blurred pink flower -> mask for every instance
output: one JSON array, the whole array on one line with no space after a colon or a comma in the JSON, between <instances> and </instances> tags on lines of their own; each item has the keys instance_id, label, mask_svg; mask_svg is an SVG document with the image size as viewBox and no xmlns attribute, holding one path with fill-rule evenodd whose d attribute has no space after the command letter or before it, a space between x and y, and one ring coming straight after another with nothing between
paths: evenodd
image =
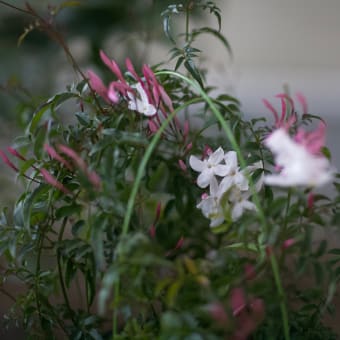
<instances>
[{"instance_id":1,"label":"blurred pink flower","mask_svg":"<svg viewBox=\"0 0 340 340\"><path fill-rule=\"evenodd\" d=\"M324 139L320 131L308 134L301 130L298 133L296 140L292 139L284 128L279 128L270 134L265 141L265 145L272 151L275 157L275 163L281 170L279 174L269 175L265 176L264 182L269 185L275 185L284 187L301 185L311 187L320 186L330 181L333 176L333 171L327 158L322 155L315 154L316 151L320 149Z\"/></svg>"}]
</instances>

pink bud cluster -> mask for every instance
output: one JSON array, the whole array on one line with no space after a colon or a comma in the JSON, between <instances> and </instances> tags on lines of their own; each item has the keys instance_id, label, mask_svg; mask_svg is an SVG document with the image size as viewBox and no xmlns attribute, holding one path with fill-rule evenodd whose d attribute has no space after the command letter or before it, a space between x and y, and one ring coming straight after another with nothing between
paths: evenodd
<instances>
[{"instance_id":1,"label":"pink bud cluster","mask_svg":"<svg viewBox=\"0 0 340 340\"><path fill-rule=\"evenodd\" d=\"M99 76L92 71L88 71L89 84L92 89L109 104L116 104L122 101L127 101L129 104L129 108L143 114L149 118L148 123L148 128L151 133L157 132L161 123L161 115L166 119L169 113L174 110L172 102L162 85L158 81L154 73L148 65L144 64L142 68L142 72L143 76L139 76L129 58L126 59L125 64L127 70L129 74L134 80L134 84L129 84L124 77L122 72L117 63L111 59L101 50L100 55L102 61L111 71L118 80L113 81L107 86L103 83ZM175 118L175 126L179 126L178 118Z\"/></svg>"},{"instance_id":2,"label":"pink bud cluster","mask_svg":"<svg viewBox=\"0 0 340 340\"><path fill-rule=\"evenodd\" d=\"M73 161L71 163L58 153L53 147L46 144L44 147L45 150L51 158L56 160L66 167L69 171L74 172L76 167L80 169L86 176L95 189L99 190L101 186L101 182L100 178L96 172L90 171L85 161L72 149L64 145L57 145L58 151L63 153ZM34 170L40 173L46 182L66 194L70 194L70 191L47 170L43 167L39 168L34 165L30 165ZM20 172L19 168L10 160L4 151L0 150L0 157L4 162L7 165L16 172ZM23 161L27 161L26 157L25 157L15 149L11 147L7 147L7 151L12 155L17 158ZM37 182L37 180L25 174L23 174L24 177L32 181Z\"/></svg>"}]
</instances>

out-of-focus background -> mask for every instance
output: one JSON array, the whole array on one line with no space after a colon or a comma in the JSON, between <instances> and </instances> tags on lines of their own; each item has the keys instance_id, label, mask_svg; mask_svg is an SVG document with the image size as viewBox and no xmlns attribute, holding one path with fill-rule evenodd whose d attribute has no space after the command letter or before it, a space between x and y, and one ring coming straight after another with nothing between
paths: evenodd
<instances>
[{"instance_id":1,"label":"out-of-focus background","mask_svg":"<svg viewBox=\"0 0 340 340\"><path fill-rule=\"evenodd\" d=\"M340 121L340 0L221 0L216 2L222 10L222 31L226 36L233 50L233 59L216 39L202 37L197 46L203 50L202 61L207 66L209 83L240 99L244 113L250 116L271 115L263 106L261 99L266 98L275 103L274 95L288 88L291 94L301 92L307 97L309 113L319 115L327 121L328 129L327 143L332 152L334 164L340 169L340 154L338 150ZM122 63L128 55L137 65L146 62L152 64L168 59L170 46L164 37L160 13L168 4L182 2L173 0L82 0L80 6L67 8L61 11L56 20L58 26L79 65L84 69L92 68L105 77L104 69L97 55L100 48ZM4 148L12 143L15 137L23 131L27 119L42 100L65 88L71 82L79 80L60 47L43 33L34 31L17 47L18 38L31 23L30 17L0 3L0 149ZM13 185L14 174L0 163L0 207L12 201L20 190L20 183ZM64 1L53 0L28 0L30 4L43 16ZM204 21L217 27L212 16L194 17L197 24ZM11 5L24 8L25 0L7 0Z\"/></svg>"}]
</instances>

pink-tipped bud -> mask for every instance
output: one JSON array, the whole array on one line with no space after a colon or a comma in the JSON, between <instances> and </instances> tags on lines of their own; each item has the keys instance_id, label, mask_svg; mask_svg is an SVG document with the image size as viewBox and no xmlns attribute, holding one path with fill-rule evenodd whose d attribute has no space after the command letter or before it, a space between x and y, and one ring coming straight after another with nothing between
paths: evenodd
<instances>
[{"instance_id":1,"label":"pink-tipped bud","mask_svg":"<svg viewBox=\"0 0 340 340\"><path fill-rule=\"evenodd\" d=\"M183 130L183 137L185 141L188 136L190 128L189 123L189 121L187 120L185 120Z\"/></svg>"},{"instance_id":2,"label":"pink-tipped bud","mask_svg":"<svg viewBox=\"0 0 340 340\"><path fill-rule=\"evenodd\" d=\"M280 98L282 100L286 100L290 105L290 112L294 112L295 110L294 103L291 97L284 93L279 93L281 94L278 94L274 97ZM282 112L282 116L285 113L287 112ZM286 106L283 107L286 108Z\"/></svg>"},{"instance_id":3,"label":"pink-tipped bud","mask_svg":"<svg viewBox=\"0 0 340 340\"><path fill-rule=\"evenodd\" d=\"M279 121L279 116L277 111L268 100L264 99L262 99L262 101L266 108L270 110L274 117L275 125L277 125Z\"/></svg>"},{"instance_id":4,"label":"pink-tipped bud","mask_svg":"<svg viewBox=\"0 0 340 340\"><path fill-rule=\"evenodd\" d=\"M159 89L162 100L166 106L167 106L170 111L171 112L175 111L174 110L171 98L169 96L166 92L163 86L159 85Z\"/></svg>"},{"instance_id":5,"label":"pink-tipped bud","mask_svg":"<svg viewBox=\"0 0 340 340\"><path fill-rule=\"evenodd\" d=\"M154 225L151 225L151 226L149 230L149 234L152 239L154 239L156 235L156 229Z\"/></svg>"},{"instance_id":6,"label":"pink-tipped bud","mask_svg":"<svg viewBox=\"0 0 340 340\"><path fill-rule=\"evenodd\" d=\"M105 65L114 73L121 82L125 83L125 80L119 67L117 63L113 60L111 60L101 49L100 54L100 56Z\"/></svg>"},{"instance_id":7,"label":"pink-tipped bud","mask_svg":"<svg viewBox=\"0 0 340 340\"><path fill-rule=\"evenodd\" d=\"M181 160L178 160L179 167L185 172L187 171L187 167L183 161L184 160L179 159Z\"/></svg>"},{"instance_id":8,"label":"pink-tipped bud","mask_svg":"<svg viewBox=\"0 0 340 340\"><path fill-rule=\"evenodd\" d=\"M120 98L119 99L119 94L116 90L114 82L112 82L109 86L107 93L107 95L109 99L112 103L116 104L118 103Z\"/></svg>"},{"instance_id":9,"label":"pink-tipped bud","mask_svg":"<svg viewBox=\"0 0 340 340\"><path fill-rule=\"evenodd\" d=\"M134 67L130 59L128 58L126 58L125 64L127 69L135 79L136 81L141 82L141 80L137 73L136 72Z\"/></svg>"},{"instance_id":10,"label":"pink-tipped bud","mask_svg":"<svg viewBox=\"0 0 340 340\"><path fill-rule=\"evenodd\" d=\"M176 244L175 248L174 249L174 250L178 250L178 249L182 248L184 242L184 238L182 235Z\"/></svg>"},{"instance_id":11,"label":"pink-tipped bud","mask_svg":"<svg viewBox=\"0 0 340 340\"><path fill-rule=\"evenodd\" d=\"M12 154L14 156L24 161L27 161L27 159L23 156L16 150L14 148L8 147L7 148L8 152Z\"/></svg>"},{"instance_id":12,"label":"pink-tipped bud","mask_svg":"<svg viewBox=\"0 0 340 340\"><path fill-rule=\"evenodd\" d=\"M234 288L231 293L231 299L230 297L232 310L234 316L235 316L239 315L246 306L246 302L245 295L243 289L239 288Z\"/></svg>"},{"instance_id":13,"label":"pink-tipped bud","mask_svg":"<svg viewBox=\"0 0 340 340\"><path fill-rule=\"evenodd\" d=\"M301 92L297 92L296 95L296 97L298 101L301 105L302 107L302 111L303 113L307 113L308 111L308 107L307 102L305 97Z\"/></svg>"},{"instance_id":14,"label":"pink-tipped bud","mask_svg":"<svg viewBox=\"0 0 340 340\"><path fill-rule=\"evenodd\" d=\"M156 210L155 223L158 222L159 219L161 214L161 202L158 202L157 205Z\"/></svg>"},{"instance_id":15,"label":"pink-tipped bud","mask_svg":"<svg viewBox=\"0 0 340 340\"><path fill-rule=\"evenodd\" d=\"M1 150L0 151L0 156L6 165L7 165L16 172L19 172L19 169L10 161L5 153Z\"/></svg>"},{"instance_id":16,"label":"pink-tipped bud","mask_svg":"<svg viewBox=\"0 0 340 340\"><path fill-rule=\"evenodd\" d=\"M211 146L205 145L202 156L202 159L204 159L213 153L213 150L209 147Z\"/></svg>"},{"instance_id":17,"label":"pink-tipped bud","mask_svg":"<svg viewBox=\"0 0 340 340\"><path fill-rule=\"evenodd\" d=\"M59 150L71 158L78 166L83 172L86 172L87 168L87 166L84 160L72 149L67 146L60 144L57 146Z\"/></svg>"},{"instance_id":18,"label":"pink-tipped bud","mask_svg":"<svg viewBox=\"0 0 340 340\"><path fill-rule=\"evenodd\" d=\"M66 187L53 176L45 169L43 167L40 171L46 182L59 190L65 193L65 194L69 194L70 192Z\"/></svg>"},{"instance_id":19,"label":"pink-tipped bud","mask_svg":"<svg viewBox=\"0 0 340 340\"><path fill-rule=\"evenodd\" d=\"M86 174L89 180L96 190L100 190L101 186L101 180L99 176L96 172L92 171L90 172L86 172Z\"/></svg>"},{"instance_id":20,"label":"pink-tipped bud","mask_svg":"<svg viewBox=\"0 0 340 340\"><path fill-rule=\"evenodd\" d=\"M71 171L73 171L73 169L70 163L57 153L55 149L47 144L44 145L44 150L48 153L50 157L58 161L63 164L67 168Z\"/></svg>"},{"instance_id":21,"label":"pink-tipped bud","mask_svg":"<svg viewBox=\"0 0 340 340\"><path fill-rule=\"evenodd\" d=\"M157 125L153 120L149 119L148 122L148 126L151 133L153 134L157 132L159 128L159 126L157 126Z\"/></svg>"},{"instance_id":22,"label":"pink-tipped bud","mask_svg":"<svg viewBox=\"0 0 340 340\"><path fill-rule=\"evenodd\" d=\"M210 196L206 193L203 193L201 196L202 201L203 200L208 198Z\"/></svg>"},{"instance_id":23,"label":"pink-tipped bud","mask_svg":"<svg viewBox=\"0 0 340 340\"><path fill-rule=\"evenodd\" d=\"M188 152L192 149L193 145L191 141L190 143L188 143L185 149L185 152Z\"/></svg>"},{"instance_id":24,"label":"pink-tipped bud","mask_svg":"<svg viewBox=\"0 0 340 340\"><path fill-rule=\"evenodd\" d=\"M288 239L283 242L282 248L285 249L289 248L290 247L295 244L295 240L292 238Z\"/></svg>"},{"instance_id":25,"label":"pink-tipped bud","mask_svg":"<svg viewBox=\"0 0 340 340\"><path fill-rule=\"evenodd\" d=\"M110 103L110 101L107 94L107 89L103 82L102 81L94 72L89 70L87 73L88 75L89 80L89 84L92 90L94 91L100 96L108 103Z\"/></svg>"}]
</instances>

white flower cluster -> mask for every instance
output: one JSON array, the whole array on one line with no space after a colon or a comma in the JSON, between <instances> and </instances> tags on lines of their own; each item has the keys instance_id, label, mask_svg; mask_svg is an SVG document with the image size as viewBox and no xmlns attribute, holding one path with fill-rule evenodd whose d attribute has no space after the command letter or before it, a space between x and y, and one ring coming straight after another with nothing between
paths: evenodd
<instances>
[{"instance_id":1,"label":"white flower cluster","mask_svg":"<svg viewBox=\"0 0 340 340\"><path fill-rule=\"evenodd\" d=\"M238 166L236 151L230 151L226 153L220 146L218 149L209 155L207 159L200 160L195 156L190 156L189 163L192 169L200 173L197 179L197 185L202 188L209 187L209 194L203 194L201 202L196 207L201 209L204 216L211 220L210 226L215 227L219 226L225 221L234 221L241 217L245 210L256 210L255 206L249 199L251 195L248 180L246 174L251 175L257 169L261 168L261 164L257 163L242 170ZM262 177L256 184L256 189L259 190L262 185Z\"/></svg>"}]
</instances>

